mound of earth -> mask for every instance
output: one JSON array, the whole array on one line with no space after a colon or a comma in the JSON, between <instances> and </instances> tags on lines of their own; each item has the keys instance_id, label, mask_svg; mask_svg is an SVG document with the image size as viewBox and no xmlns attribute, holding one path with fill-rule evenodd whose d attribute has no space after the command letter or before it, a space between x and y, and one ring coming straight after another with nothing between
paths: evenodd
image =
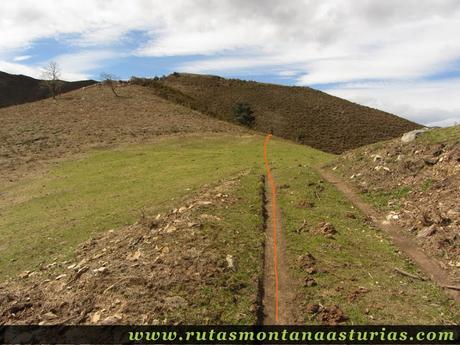
<instances>
[{"instance_id":1,"label":"mound of earth","mask_svg":"<svg viewBox=\"0 0 460 345\"><path fill-rule=\"evenodd\" d=\"M51 91L44 85L43 81L22 75L16 75L0 72L0 108L13 105L17 105L29 102L32 102L46 98L51 97ZM62 81L60 87L62 93L67 92L97 83L93 80L80 81L70 82Z\"/></svg>"},{"instance_id":2,"label":"mound of earth","mask_svg":"<svg viewBox=\"0 0 460 345\"><path fill-rule=\"evenodd\" d=\"M248 103L256 116L255 129L264 132L272 131L275 135L300 142L327 152L340 153L346 150L396 137L406 132L420 127L419 125L391 114L347 101L307 87L291 87L210 76L175 73L158 81L134 78L133 82L143 85L147 85L155 89L158 95L181 104L189 106L211 116L235 123L234 106L238 103Z\"/></svg>"},{"instance_id":3,"label":"mound of earth","mask_svg":"<svg viewBox=\"0 0 460 345\"><path fill-rule=\"evenodd\" d=\"M143 143L157 136L198 133L225 132L239 133L243 131L241 127L211 118L185 107L172 103L154 95L151 90L138 86L126 86L118 89L119 97L115 97L111 90L98 84L62 95L55 100L51 99L0 109L0 169L2 177L15 178L44 160L57 158L92 148L106 147L126 143Z\"/></svg>"},{"instance_id":4,"label":"mound of earth","mask_svg":"<svg viewBox=\"0 0 460 345\"><path fill-rule=\"evenodd\" d=\"M373 145L343 154L338 162L331 166L334 170L353 183L376 206L387 213L387 221L397 223L411 234L427 253L439 259L441 266L448 271L454 281L460 282L460 126L428 131L409 143L405 143L399 139Z\"/></svg>"},{"instance_id":5,"label":"mound of earth","mask_svg":"<svg viewBox=\"0 0 460 345\"><path fill-rule=\"evenodd\" d=\"M247 277L248 283L234 278L239 274L235 257L228 253L228 246L216 239L215 233L223 220L212 214L213 210L227 208L239 201L234 192L240 181L237 177L188 199L179 207L152 218L145 218L130 226L116 230L111 230L80 245L76 256L71 261L59 262L49 262L36 271L27 271L14 278L0 284L0 324L179 324L220 324L251 319L248 315L225 315L225 304L237 305L242 303L240 296L256 289L257 277ZM245 248L245 239L241 238L239 246ZM225 295L228 300L220 301L217 296ZM255 307L245 313L256 315ZM257 297L255 293L250 298L256 304ZM248 287L249 282L254 282L254 287Z\"/></svg>"}]
</instances>

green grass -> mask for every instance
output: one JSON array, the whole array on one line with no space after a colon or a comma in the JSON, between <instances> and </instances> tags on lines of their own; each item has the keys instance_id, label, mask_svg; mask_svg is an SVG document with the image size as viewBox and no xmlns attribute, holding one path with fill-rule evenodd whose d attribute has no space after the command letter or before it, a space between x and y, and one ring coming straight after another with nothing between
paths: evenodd
<instances>
[{"instance_id":1,"label":"green grass","mask_svg":"<svg viewBox=\"0 0 460 345\"><path fill-rule=\"evenodd\" d=\"M402 186L390 191L376 191L368 192L363 194L364 198L367 202L372 204L373 206L382 211L396 211L400 209L400 200L408 195L413 190L407 186Z\"/></svg>"},{"instance_id":2,"label":"green grass","mask_svg":"<svg viewBox=\"0 0 460 345\"><path fill-rule=\"evenodd\" d=\"M39 265L72 256L75 246L99 232L134 223L144 210L149 213L158 212L177 203L179 199L194 192L206 184L211 184L235 174L241 170L253 168L263 169L262 154L263 136L209 136L204 138L196 136L162 139L154 144L129 146L110 151L94 151L77 160L63 162L45 176L34 180L27 180L0 190L0 277L4 278L26 270L36 269ZM280 140L275 143L288 154L294 148L302 148L301 153L310 155L311 159L329 156L318 151Z\"/></svg>"},{"instance_id":3,"label":"green grass","mask_svg":"<svg viewBox=\"0 0 460 345\"><path fill-rule=\"evenodd\" d=\"M426 132L417 138L418 141L429 144L452 144L460 142L460 125L455 126L450 126L452 127L434 129Z\"/></svg>"},{"instance_id":4,"label":"green grass","mask_svg":"<svg viewBox=\"0 0 460 345\"><path fill-rule=\"evenodd\" d=\"M263 171L262 147L264 138L260 136L206 136L162 139L153 144L122 147L111 151L94 151L76 160L61 163L47 175L35 180L25 180L0 191L0 267L2 279L22 271L34 269L41 264L71 257L77 245L97 233L139 220L142 210L150 215L179 204L182 199L208 185L230 177L242 171L248 171L236 193L238 201L227 208L210 208L207 212L223 219L217 228L210 222L203 227L212 249L233 254L239 261L239 270L234 274L228 273L215 278L221 280L212 285L226 287L218 290L202 285L186 322L197 323L206 322L200 318L212 308L218 319L230 323L253 323L255 315L250 311L253 304L257 277L260 272L261 241L258 187L258 177ZM310 167L328 162L333 156L282 140L272 140L269 147L271 166L278 186L289 185L279 191L284 235L287 243L287 258L294 280L301 282L307 275L296 266L296 258L310 251L317 259L320 272L314 276L319 286L308 288L300 285L296 307L299 315L308 323L317 323L305 310L306 303L338 304L349 318L349 323L431 323L460 322L459 312L441 290L428 281L416 281L395 274L394 266L414 273L417 269L396 251L384 234L366 224L364 218L333 186L323 183L325 189L319 192L315 189L321 179ZM309 231L321 221L331 222L339 231L335 239L327 239L310 231L298 234L294 231L306 219ZM370 290L352 302L347 297L360 286ZM315 208L308 209L298 206L305 201L315 202ZM405 191L396 191L394 195L404 195Z\"/></svg>"},{"instance_id":5,"label":"green grass","mask_svg":"<svg viewBox=\"0 0 460 345\"><path fill-rule=\"evenodd\" d=\"M311 303L320 303L324 305L338 305L349 318L348 323L355 324L377 323L398 324L433 324L460 321L460 312L453 301L447 298L443 291L429 281L416 281L399 275L394 271L395 267L411 272L416 272L416 268L402 255L395 248L383 233L367 224L363 215L339 192L331 185L324 182L320 184L320 176L309 168L292 169L274 155L272 158L278 185L288 184L290 188L280 190L279 196L283 219L284 233L287 243L287 253L293 275L300 283L309 275L296 264L297 257L310 252L317 260L318 274L311 275L319 285L312 287L300 287L298 313L306 323L317 323L317 320L306 312L306 304ZM334 239L329 239L313 231L319 222L331 222L338 232ZM360 295L351 302L349 295L361 287L370 291ZM298 206L304 201L315 202L315 208L306 208ZM305 219L308 224L304 232L295 233ZM316 189L319 184L325 187L321 193ZM308 165L308 160L301 159L298 163ZM406 193L398 190L397 195Z\"/></svg>"},{"instance_id":6,"label":"green grass","mask_svg":"<svg viewBox=\"0 0 460 345\"><path fill-rule=\"evenodd\" d=\"M430 178L428 178L423 181L420 186L421 191L425 192L429 190L432 186L434 182L434 180Z\"/></svg>"},{"instance_id":7,"label":"green grass","mask_svg":"<svg viewBox=\"0 0 460 345\"><path fill-rule=\"evenodd\" d=\"M263 269L262 263L264 232L261 227L262 221L262 215L260 211L262 203L258 190L259 173L258 169L253 169L250 174L243 177L240 184L230 197L233 201L229 207L210 207L200 211L217 217L222 220L218 222L206 222L202 230L210 242L208 250L213 250L223 258L228 254L234 257L237 268L235 272L228 270L215 277L214 288L209 286L202 286L195 298L196 303L191 309L184 312L188 316L184 323L199 324L208 321L209 323L216 322L227 324L255 324L257 320L255 306L257 298L257 283ZM215 319L206 320L200 314L207 315L212 314ZM216 289L215 285L223 288Z\"/></svg>"}]
</instances>

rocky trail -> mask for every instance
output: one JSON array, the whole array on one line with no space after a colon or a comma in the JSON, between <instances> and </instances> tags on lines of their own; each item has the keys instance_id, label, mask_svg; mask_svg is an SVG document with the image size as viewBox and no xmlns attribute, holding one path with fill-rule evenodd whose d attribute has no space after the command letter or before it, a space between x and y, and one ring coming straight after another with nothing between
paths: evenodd
<instances>
[{"instance_id":1,"label":"rocky trail","mask_svg":"<svg viewBox=\"0 0 460 345\"><path fill-rule=\"evenodd\" d=\"M332 170L348 183L385 217L387 221L396 225L420 247L428 256L436 259L443 270L448 273L450 279L458 285L460 281L460 207L459 203L460 197L460 126L427 131L417 139L412 137L410 142L407 138L411 132L401 138L348 152L329 165Z\"/></svg>"},{"instance_id":2,"label":"rocky trail","mask_svg":"<svg viewBox=\"0 0 460 345\"><path fill-rule=\"evenodd\" d=\"M353 187L325 168L318 168L317 170L324 179L335 186L339 190L379 228L389 235L393 243L404 253L431 279L438 285L446 290L446 293L453 297L455 300L460 301L460 292L455 287L455 282L451 280L447 272L443 270L441 265L433 258L424 253L409 236L406 235L404 229L386 219L386 217L382 216L371 206L367 203L363 201ZM423 280L426 278L410 274L395 267L396 271L404 275Z\"/></svg>"}]
</instances>

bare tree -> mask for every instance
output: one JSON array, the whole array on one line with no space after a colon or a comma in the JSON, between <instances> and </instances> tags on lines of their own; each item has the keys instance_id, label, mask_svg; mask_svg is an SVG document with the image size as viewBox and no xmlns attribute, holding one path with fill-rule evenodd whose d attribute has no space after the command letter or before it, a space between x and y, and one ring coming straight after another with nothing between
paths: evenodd
<instances>
[{"instance_id":1,"label":"bare tree","mask_svg":"<svg viewBox=\"0 0 460 345\"><path fill-rule=\"evenodd\" d=\"M60 68L57 62L51 61L48 65L44 67L41 77L44 81L45 84L49 89L54 100L59 93L62 83L61 79L60 81L61 72Z\"/></svg>"},{"instance_id":2,"label":"bare tree","mask_svg":"<svg viewBox=\"0 0 460 345\"><path fill-rule=\"evenodd\" d=\"M118 97L119 96L116 91L118 77L115 76L115 75L107 73L102 73L101 76L102 84L110 88L116 97Z\"/></svg>"}]
</instances>

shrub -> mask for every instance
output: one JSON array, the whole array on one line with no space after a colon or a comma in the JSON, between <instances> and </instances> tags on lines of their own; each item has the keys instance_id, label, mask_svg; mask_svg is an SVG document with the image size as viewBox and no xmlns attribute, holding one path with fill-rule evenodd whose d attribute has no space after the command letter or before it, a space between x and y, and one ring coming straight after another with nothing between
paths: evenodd
<instances>
[{"instance_id":1,"label":"shrub","mask_svg":"<svg viewBox=\"0 0 460 345\"><path fill-rule=\"evenodd\" d=\"M295 137L296 135L296 141L299 143L303 143L306 137L306 135L304 131L305 130L299 129L296 132Z\"/></svg>"},{"instance_id":2,"label":"shrub","mask_svg":"<svg viewBox=\"0 0 460 345\"><path fill-rule=\"evenodd\" d=\"M236 120L241 124L246 126L251 127L254 125L256 119L253 115L253 111L249 105L245 103L237 103L234 107L234 115Z\"/></svg>"},{"instance_id":3,"label":"shrub","mask_svg":"<svg viewBox=\"0 0 460 345\"><path fill-rule=\"evenodd\" d=\"M119 96L116 91L116 89L119 83L120 82L116 80L119 78L115 76L115 75L107 73L102 73L101 75L102 85L109 87L115 96L117 97Z\"/></svg>"}]
</instances>

